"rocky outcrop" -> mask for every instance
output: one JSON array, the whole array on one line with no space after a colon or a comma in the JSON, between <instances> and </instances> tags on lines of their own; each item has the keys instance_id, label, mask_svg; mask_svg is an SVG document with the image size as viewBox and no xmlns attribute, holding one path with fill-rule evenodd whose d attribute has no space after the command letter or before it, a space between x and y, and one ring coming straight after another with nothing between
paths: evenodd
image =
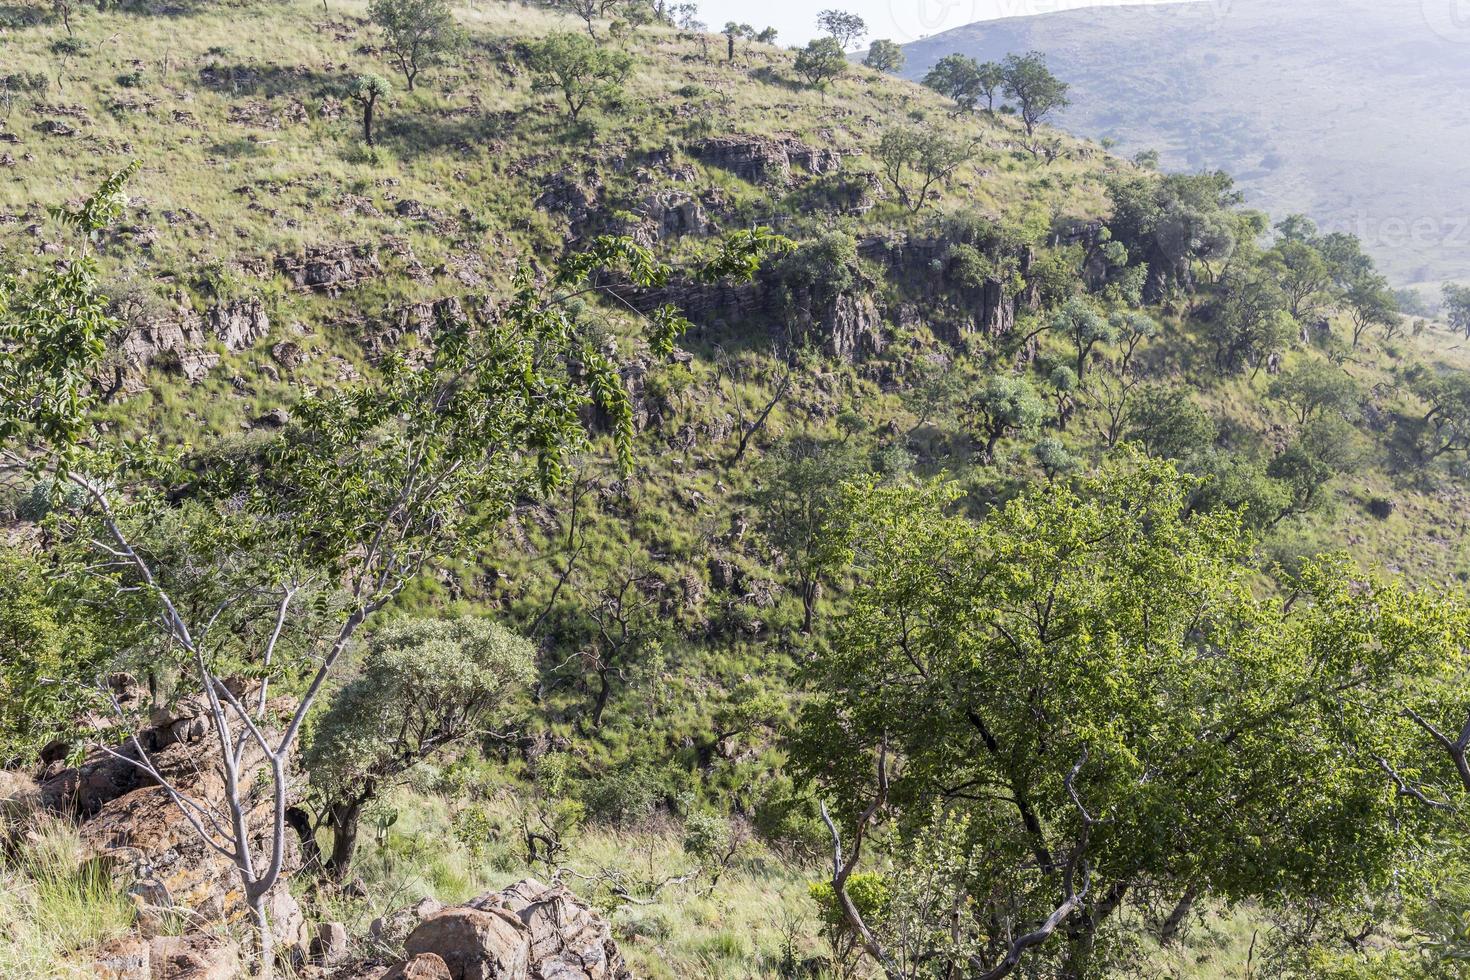
<instances>
[{"instance_id":1,"label":"rocky outcrop","mask_svg":"<svg viewBox=\"0 0 1470 980\"><path fill-rule=\"evenodd\" d=\"M383 980L413 977L443 977L438 965L441 961L449 980L631 980L631 976L612 937L609 923L561 885L548 886L527 878L499 892L490 893L429 916L410 933L403 947L409 959L385 973Z\"/></svg>"},{"instance_id":2,"label":"rocky outcrop","mask_svg":"<svg viewBox=\"0 0 1470 980\"><path fill-rule=\"evenodd\" d=\"M107 870L116 886L131 897L138 910L137 929L146 937L156 934L166 920L182 917L194 927L237 922L248 915L235 865L205 842L177 804L135 763L145 751L149 761L181 794L228 825L223 782L212 756L218 750L203 703L195 697L152 710L150 723L138 733L137 745L127 742L110 750L94 749L74 768L55 761L41 774L40 799L49 810L78 819L84 851ZM242 732L241 798L247 802L246 820L256 855L269 852L272 802L264 775L268 772L253 741ZM267 912L283 956L298 957L304 953L307 940L305 919L284 883L301 865L294 837L288 834L282 881L267 900ZM289 712L289 701L267 704L265 731ZM237 697L248 700L248 684L229 682ZM142 708L145 696L135 687L128 700Z\"/></svg>"},{"instance_id":3,"label":"rocky outcrop","mask_svg":"<svg viewBox=\"0 0 1470 980\"><path fill-rule=\"evenodd\" d=\"M691 152L702 161L728 171L754 184L783 185L791 182L793 166L802 168L806 173L817 175L835 172L841 168L842 155L835 150L813 147L792 136L774 137L749 134L733 134L706 138L692 145Z\"/></svg>"},{"instance_id":4,"label":"rocky outcrop","mask_svg":"<svg viewBox=\"0 0 1470 980\"><path fill-rule=\"evenodd\" d=\"M276 271L282 275L296 288L334 295L361 282L381 276L383 272L375 247L369 243L344 242L310 247L298 254L278 256L274 263Z\"/></svg>"},{"instance_id":5,"label":"rocky outcrop","mask_svg":"<svg viewBox=\"0 0 1470 980\"><path fill-rule=\"evenodd\" d=\"M212 306L201 317L190 305L182 304L171 314L139 319L132 323L115 348L121 362L119 385L124 391L136 391L144 388L143 375L150 367L174 371L192 382L201 381L220 360L219 354L209 348L211 341L220 341L229 352L239 352L250 348L270 331L270 322L263 303L258 299L244 299Z\"/></svg>"},{"instance_id":6,"label":"rocky outcrop","mask_svg":"<svg viewBox=\"0 0 1470 980\"><path fill-rule=\"evenodd\" d=\"M370 357L380 359L391 351L406 352L409 348L425 352L430 349L437 332L445 326L465 324L467 317L462 301L455 296L411 304L388 310L380 317L373 321L363 343Z\"/></svg>"},{"instance_id":7,"label":"rocky outcrop","mask_svg":"<svg viewBox=\"0 0 1470 980\"><path fill-rule=\"evenodd\" d=\"M135 936L123 937L109 942L93 952L93 971L98 980L232 980L241 975L239 947L233 941L208 934L194 934L183 936L156 936L151 939Z\"/></svg>"}]
</instances>

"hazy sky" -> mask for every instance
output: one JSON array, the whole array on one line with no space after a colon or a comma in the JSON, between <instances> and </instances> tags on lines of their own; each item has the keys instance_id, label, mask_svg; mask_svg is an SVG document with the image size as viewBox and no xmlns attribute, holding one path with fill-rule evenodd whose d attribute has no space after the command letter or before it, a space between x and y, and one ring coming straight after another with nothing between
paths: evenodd
<instances>
[{"instance_id":1,"label":"hazy sky","mask_svg":"<svg viewBox=\"0 0 1470 980\"><path fill-rule=\"evenodd\" d=\"M779 32L778 43L784 45L804 43L818 33L814 21L820 10L834 7L860 14L868 24L871 38L890 38L902 43L979 20L1047 13L1076 7L1167 2L1172 0L697 0L701 19L714 31L730 20L751 24L758 29L773 25Z\"/></svg>"}]
</instances>

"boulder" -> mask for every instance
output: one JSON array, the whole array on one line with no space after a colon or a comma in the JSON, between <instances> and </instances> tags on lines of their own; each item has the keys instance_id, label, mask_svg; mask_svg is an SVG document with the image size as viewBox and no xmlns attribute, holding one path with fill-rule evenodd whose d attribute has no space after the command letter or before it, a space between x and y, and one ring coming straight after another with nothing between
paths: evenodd
<instances>
[{"instance_id":1,"label":"boulder","mask_svg":"<svg viewBox=\"0 0 1470 980\"><path fill-rule=\"evenodd\" d=\"M326 922L318 924L310 944L311 957L314 962L329 966L337 964L346 959L348 952L348 935L344 924L340 922Z\"/></svg>"},{"instance_id":2,"label":"boulder","mask_svg":"<svg viewBox=\"0 0 1470 980\"><path fill-rule=\"evenodd\" d=\"M184 936L160 936L150 939L128 936L113 940L98 948L92 955L94 975L101 980L233 980L242 975L239 946L233 941L209 934L193 934Z\"/></svg>"},{"instance_id":3,"label":"boulder","mask_svg":"<svg viewBox=\"0 0 1470 980\"><path fill-rule=\"evenodd\" d=\"M434 953L443 959L453 980L529 980L530 932L517 916L501 908L483 909L463 906L443 910L421 923L405 941L405 951L411 958L421 953Z\"/></svg>"},{"instance_id":4,"label":"boulder","mask_svg":"<svg viewBox=\"0 0 1470 980\"><path fill-rule=\"evenodd\" d=\"M420 953L391 969L383 975L382 980L453 980L454 976L443 958L434 953Z\"/></svg>"},{"instance_id":5,"label":"boulder","mask_svg":"<svg viewBox=\"0 0 1470 980\"><path fill-rule=\"evenodd\" d=\"M429 917L411 933L404 945L410 959L399 968L406 971L415 958L432 952L444 961L450 980L632 980L607 922L562 885L547 886L527 878L499 892L492 892ZM412 974L390 972L387 976L408 978Z\"/></svg>"},{"instance_id":6,"label":"boulder","mask_svg":"<svg viewBox=\"0 0 1470 980\"><path fill-rule=\"evenodd\" d=\"M121 386L128 391L142 390L144 373L151 367L175 371L191 382L200 382L220 360L220 356L209 348L210 339L221 341L228 351L237 352L248 349L269 332L270 324L264 305L257 297L227 302L210 307L202 317L187 303L182 303L171 314L136 319L116 347L122 362Z\"/></svg>"},{"instance_id":7,"label":"boulder","mask_svg":"<svg viewBox=\"0 0 1470 980\"><path fill-rule=\"evenodd\" d=\"M412 905L373 919L368 930L372 937L385 944L395 946L402 944L417 925L425 919L440 912L444 907L441 903L429 896Z\"/></svg>"},{"instance_id":8,"label":"boulder","mask_svg":"<svg viewBox=\"0 0 1470 980\"><path fill-rule=\"evenodd\" d=\"M798 166L811 174L825 174L840 170L842 155L835 150L813 147L792 136L777 137L748 134L731 134L707 138L696 143L691 148L692 153L705 162L729 171L737 176L754 184L784 185L790 183L792 165Z\"/></svg>"},{"instance_id":9,"label":"boulder","mask_svg":"<svg viewBox=\"0 0 1470 980\"><path fill-rule=\"evenodd\" d=\"M297 255L278 256L275 261L276 271L285 277L295 288L334 295L342 290L383 274L376 250L371 244L345 242L309 247Z\"/></svg>"}]
</instances>

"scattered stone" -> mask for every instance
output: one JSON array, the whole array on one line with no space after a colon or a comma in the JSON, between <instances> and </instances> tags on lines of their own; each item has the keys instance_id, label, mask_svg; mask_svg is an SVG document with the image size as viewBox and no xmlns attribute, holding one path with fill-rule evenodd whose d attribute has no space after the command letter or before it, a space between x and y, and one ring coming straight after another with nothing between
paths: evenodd
<instances>
[{"instance_id":1,"label":"scattered stone","mask_svg":"<svg viewBox=\"0 0 1470 980\"><path fill-rule=\"evenodd\" d=\"M77 129L58 120L48 119L35 124L34 129L46 135L65 137L70 137L77 134Z\"/></svg>"},{"instance_id":2,"label":"scattered stone","mask_svg":"<svg viewBox=\"0 0 1470 980\"><path fill-rule=\"evenodd\" d=\"M272 358L276 363L289 370L301 366L306 360L303 348L299 344L289 341L284 341L271 346L270 353Z\"/></svg>"},{"instance_id":3,"label":"scattered stone","mask_svg":"<svg viewBox=\"0 0 1470 980\"><path fill-rule=\"evenodd\" d=\"M425 897L412 906L397 910L372 920L368 931L372 937L386 944L394 946L400 945L421 921L441 911L444 907L441 903L430 897Z\"/></svg>"},{"instance_id":4,"label":"scattered stone","mask_svg":"<svg viewBox=\"0 0 1470 980\"><path fill-rule=\"evenodd\" d=\"M815 148L792 136L772 137L749 134L735 134L705 138L694 144L690 150L705 162L722 168L751 183L781 185L791 181L791 167L796 164L811 174L831 173L841 168L842 154L832 149Z\"/></svg>"},{"instance_id":5,"label":"scattered stone","mask_svg":"<svg viewBox=\"0 0 1470 980\"><path fill-rule=\"evenodd\" d=\"M344 924L340 922L318 923L315 936L311 940L310 950L312 959L319 964L331 966L340 963L347 958L348 950L348 936Z\"/></svg>"},{"instance_id":6,"label":"scattered stone","mask_svg":"<svg viewBox=\"0 0 1470 980\"><path fill-rule=\"evenodd\" d=\"M432 952L418 953L398 966L394 967L384 974L382 980L455 980L454 975L443 958Z\"/></svg>"},{"instance_id":7,"label":"scattered stone","mask_svg":"<svg viewBox=\"0 0 1470 980\"><path fill-rule=\"evenodd\" d=\"M278 407L268 411L254 420L254 427L270 429L281 429L290 423L290 416L288 411Z\"/></svg>"}]
</instances>

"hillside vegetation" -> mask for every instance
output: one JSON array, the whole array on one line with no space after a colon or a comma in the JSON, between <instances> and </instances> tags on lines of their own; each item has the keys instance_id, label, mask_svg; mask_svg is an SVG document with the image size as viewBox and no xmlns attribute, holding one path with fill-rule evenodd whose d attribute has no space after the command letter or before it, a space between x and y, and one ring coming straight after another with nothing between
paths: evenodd
<instances>
[{"instance_id":1,"label":"hillside vegetation","mask_svg":"<svg viewBox=\"0 0 1470 980\"><path fill-rule=\"evenodd\" d=\"M589 18L497 0L451 11L459 42L409 82L362 3L108 7L0 6L0 371L7 541L0 563L0 765L50 792L97 743L205 715L238 725L245 821L269 815L273 784L305 823L298 863L280 878L313 920L345 923L355 959L380 971L403 952L368 923L428 895L456 903L531 874L564 882L605 913L634 972L646 977L927 976L1042 976L1452 976L1465 951L1456 754L1463 704L1470 403L1464 309L1443 322L1403 315L1357 239L1247 209L1227 174L1162 175L1076 137L839 59L824 82L801 53L624 3ZM0 899L0 975L86 975L95 945L131 930L126 897L82 862L88 826L7 811L0 870L21 900ZM277 889L254 868L229 927L251 949L250 917ZM568 58L606 74L557 85Z\"/></svg>"},{"instance_id":2,"label":"hillside vegetation","mask_svg":"<svg viewBox=\"0 0 1470 980\"><path fill-rule=\"evenodd\" d=\"M1039 50L1073 86L1073 104L1060 123L1078 133L1117 141L1121 153L1157 150L1166 170L1225 169L1236 176L1251 205L1276 214L1305 212L1328 230L1357 233L1397 286L1417 285L1434 294L1444 280L1463 280L1470 272L1470 241L1459 201L1470 121L1461 107L1446 104L1441 95L1466 84L1466 27L1449 4L1411 0L1380 2L1321 0L1284 6L1263 0L1158 4L1065 11L968 25L907 44L907 76L918 79L939 59L956 50L987 62L1017 51Z\"/></svg>"}]
</instances>

